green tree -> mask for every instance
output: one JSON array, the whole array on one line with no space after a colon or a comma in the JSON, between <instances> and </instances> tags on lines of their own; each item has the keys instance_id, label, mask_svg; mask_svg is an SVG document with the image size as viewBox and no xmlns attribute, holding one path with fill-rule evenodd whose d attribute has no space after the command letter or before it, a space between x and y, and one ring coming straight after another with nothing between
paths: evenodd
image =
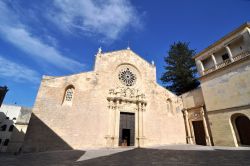
<instances>
[{"instance_id":1,"label":"green tree","mask_svg":"<svg viewBox=\"0 0 250 166\"><path fill-rule=\"evenodd\" d=\"M163 58L167 66L164 66L165 70L161 78L161 80L167 89L179 95L195 88L199 85L199 82L196 77L197 75L197 71L196 67L195 62L192 58L195 54L195 50L190 49L189 47L189 43L183 42L178 42L171 45L167 56Z\"/></svg>"}]
</instances>

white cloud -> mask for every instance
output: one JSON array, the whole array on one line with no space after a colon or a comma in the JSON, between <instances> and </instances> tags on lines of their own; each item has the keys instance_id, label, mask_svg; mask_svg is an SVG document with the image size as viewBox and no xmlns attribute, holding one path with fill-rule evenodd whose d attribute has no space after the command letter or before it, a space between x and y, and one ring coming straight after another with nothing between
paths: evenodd
<instances>
[{"instance_id":1,"label":"white cloud","mask_svg":"<svg viewBox=\"0 0 250 166\"><path fill-rule=\"evenodd\" d=\"M38 73L35 71L31 69L26 66L18 64L6 59L1 56L0 57L0 77L4 78L8 78L15 81L20 82L30 82L37 83L40 81L40 77Z\"/></svg>"},{"instance_id":2,"label":"white cloud","mask_svg":"<svg viewBox=\"0 0 250 166\"><path fill-rule=\"evenodd\" d=\"M114 40L118 38L120 34L127 30L130 27L136 27L140 26L140 21L137 12L133 6L126 0L79 0L75 1L71 0L54 0L54 4L55 8L50 12L48 18L61 28L69 32L80 31L86 34L102 35L104 38Z\"/></svg>"},{"instance_id":3,"label":"white cloud","mask_svg":"<svg viewBox=\"0 0 250 166\"><path fill-rule=\"evenodd\" d=\"M73 71L78 70L81 68L83 68L83 64L82 64L63 55L54 47L46 43L42 40L37 37L33 36L22 23L18 20L18 16L16 16L14 12L2 1L0 1L0 18L1 22L0 27L0 33L2 38L11 43L15 46L25 52L33 58L38 61L42 60L47 62L57 67Z\"/></svg>"}]
</instances>

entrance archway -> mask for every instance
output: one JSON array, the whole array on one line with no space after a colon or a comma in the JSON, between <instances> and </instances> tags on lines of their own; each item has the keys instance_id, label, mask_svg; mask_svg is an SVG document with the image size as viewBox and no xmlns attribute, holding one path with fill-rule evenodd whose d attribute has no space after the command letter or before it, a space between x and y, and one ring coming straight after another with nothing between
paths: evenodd
<instances>
[{"instance_id":1,"label":"entrance archway","mask_svg":"<svg viewBox=\"0 0 250 166\"><path fill-rule=\"evenodd\" d=\"M195 142L197 145L206 145L206 139L205 132L203 124L203 121L201 120L199 121L192 121L193 129L194 130Z\"/></svg>"},{"instance_id":2,"label":"entrance archway","mask_svg":"<svg viewBox=\"0 0 250 166\"><path fill-rule=\"evenodd\" d=\"M140 147L144 145L144 140L145 138L143 132L143 115L146 109L147 103L145 99L145 95L139 90L134 88L124 87L117 87L117 88L109 90L109 95L107 98L108 102L109 114L109 135L106 136L107 140L107 147L128 146L136 146Z\"/></svg>"},{"instance_id":3,"label":"entrance archway","mask_svg":"<svg viewBox=\"0 0 250 166\"><path fill-rule=\"evenodd\" d=\"M242 145L250 145L250 121L248 117L242 114L241 114L237 116L233 116L232 121L233 119L234 125L234 129L236 130L235 133L239 144Z\"/></svg>"},{"instance_id":4,"label":"entrance archway","mask_svg":"<svg viewBox=\"0 0 250 166\"><path fill-rule=\"evenodd\" d=\"M120 119L119 136L119 146L134 146L135 138L135 115L136 114L132 113L121 112L120 115Z\"/></svg>"}]
</instances>

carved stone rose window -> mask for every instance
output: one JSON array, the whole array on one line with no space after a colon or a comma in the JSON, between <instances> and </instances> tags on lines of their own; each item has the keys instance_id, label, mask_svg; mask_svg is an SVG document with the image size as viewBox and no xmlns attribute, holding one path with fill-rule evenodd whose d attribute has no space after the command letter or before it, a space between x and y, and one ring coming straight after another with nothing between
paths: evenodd
<instances>
[{"instance_id":1,"label":"carved stone rose window","mask_svg":"<svg viewBox=\"0 0 250 166\"><path fill-rule=\"evenodd\" d=\"M120 81L123 85L128 86L133 86L136 82L137 77L136 76L129 68L123 68L125 69L121 69L118 75Z\"/></svg>"}]
</instances>

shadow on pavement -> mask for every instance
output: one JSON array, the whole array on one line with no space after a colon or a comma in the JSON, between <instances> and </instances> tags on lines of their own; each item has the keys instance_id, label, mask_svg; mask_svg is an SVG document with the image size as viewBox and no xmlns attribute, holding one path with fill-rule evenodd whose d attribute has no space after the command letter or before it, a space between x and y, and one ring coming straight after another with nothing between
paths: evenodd
<instances>
[{"instance_id":1,"label":"shadow on pavement","mask_svg":"<svg viewBox=\"0 0 250 166\"><path fill-rule=\"evenodd\" d=\"M96 166L100 165L105 166L115 165L124 166L145 165L143 166L152 165L232 165L250 165L250 151L240 151L222 150L216 151L218 150L210 151L193 151L195 150L190 151L186 150L187 151L177 150L170 150L162 149L164 150L150 149L145 149L136 149L112 155L84 161L76 162L75 165L82 166L80 165L89 166Z\"/></svg>"}]
</instances>

